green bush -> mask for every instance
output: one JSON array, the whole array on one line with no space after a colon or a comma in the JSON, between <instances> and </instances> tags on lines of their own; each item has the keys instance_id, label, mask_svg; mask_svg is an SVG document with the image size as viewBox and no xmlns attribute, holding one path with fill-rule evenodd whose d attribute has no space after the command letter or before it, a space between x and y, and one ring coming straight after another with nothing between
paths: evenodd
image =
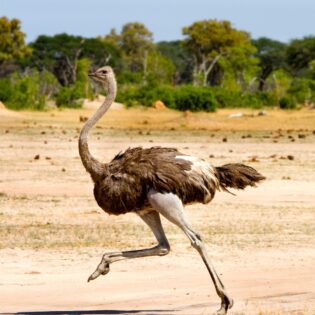
<instances>
[{"instance_id":1,"label":"green bush","mask_svg":"<svg viewBox=\"0 0 315 315\"><path fill-rule=\"evenodd\" d=\"M212 90L220 108L226 108L241 107L241 92L229 90L221 88L213 88Z\"/></svg>"},{"instance_id":2,"label":"green bush","mask_svg":"<svg viewBox=\"0 0 315 315\"><path fill-rule=\"evenodd\" d=\"M159 87L151 88L142 88L140 91L140 97L142 104L146 105L147 106L151 106L154 102L159 100L163 102L167 107L172 108L176 108L176 89L171 86L164 85Z\"/></svg>"},{"instance_id":3,"label":"green bush","mask_svg":"<svg viewBox=\"0 0 315 315\"><path fill-rule=\"evenodd\" d=\"M58 83L53 74L46 71L40 72L32 69L23 74L13 73L9 78L0 80L0 101L4 102L8 108L19 110L20 109L29 109L40 110L44 109L46 101L58 88Z\"/></svg>"},{"instance_id":4,"label":"green bush","mask_svg":"<svg viewBox=\"0 0 315 315\"><path fill-rule=\"evenodd\" d=\"M287 91L288 94L295 98L298 103L303 103L307 100L310 100L312 97L312 89L311 91L312 84L312 80L311 80L304 78L297 78L292 81L290 86L288 90Z\"/></svg>"},{"instance_id":5,"label":"green bush","mask_svg":"<svg viewBox=\"0 0 315 315\"><path fill-rule=\"evenodd\" d=\"M75 84L69 86L65 86L59 89L59 91L55 93L54 97L56 101L56 106L61 107L78 108L82 106L84 98L93 98L93 92L91 86L89 82L87 73L90 66L90 61L87 59L79 59L77 66L77 75Z\"/></svg>"},{"instance_id":6,"label":"green bush","mask_svg":"<svg viewBox=\"0 0 315 315\"><path fill-rule=\"evenodd\" d=\"M151 106L156 100L161 100L167 107L179 110L204 111L215 111L217 106L217 102L211 90L207 88L188 86L173 87L168 85L163 85L155 87L146 85L139 88L135 85L127 85L129 86L124 86L118 94L117 101L125 104L128 106L132 106L137 104L141 104L145 106Z\"/></svg>"},{"instance_id":7,"label":"green bush","mask_svg":"<svg viewBox=\"0 0 315 315\"><path fill-rule=\"evenodd\" d=\"M21 109L29 109L42 110L45 105L45 95L41 93L41 79L40 74L37 70L33 70L26 74L20 74L14 73L9 79L5 80L1 80L1 87L0 100L5 102L6 106L9 108L18 110Z\"/></svg>"},{"instance_id":8,"label":"green bush","mask_svg":"<svg viewBox=\"0 0 315 315\"><path fill-rule=\"evenodd\" d=\"M256 108L260 108L266 106L274 106L278 105L278 97L276 93L269 92L265 92L247 93L239 91L231 90L220 88L213 88L213 90L215 97L218 102L220 108L232 108L241 107Z\"/></svg>"},{"instance_id":9,"label":"green bush","mask_svg":"<svg viewBox=\"0 0 315 315\"><path fill-rule=\"evenodd\" d=\"M186 110L195 111L203 111L212 112L216 110L217 106L217 101L212 92L209 88L196 87L190 86L181 86L175 90L175 108L182 111Z\"/></svg>"},{"instance_id":10,"label":"green bush","mask_svg":"<svg viewBox=\"0 0 315 315\"><path fill-rule=\"evenodd\" d=\"M80 108L81 107L83 103L82 92L74 86L70 86L72 87L63 87L56 93L54 97L56 102L56 105L59 107Z\"/></svg>"},{"instance_id":11,"label":"green bush","mask_svg":"<svg viewBox=\"0 0 315 315\"><path fill-rule=\"evenodd\" d=\"M130 84L126 84L128 85L122 85L120 89L116 99L118 103L119 102L124 104L128 107L135 106L140 104L139 100L140 98L140 93L138 85Z\"/></svg>"},{"instance_id":12,"label":"green bush","mask_svg":"<svg viewBox=\"0 0 315 315\"><path fill-rule=\"evenodd\" d=\"M0 101L1 101L5 103L9 101L12 96L13 90L13 89L12 85L9 79L0 79Z\"/></svg>"},{"instance_id":13,"label":"green bush","mask_svg":"<svg viewBox=\"0 0 315 315\"><path fill-rule=\"evenodd\" d=\"M295 109L297 104L296 103L295 99L293 99L295 98L289 95L286 96L282 97L279 101L279 105L281 109Z\"/></svg>"},{"instance_id":14,"label":"green bush","mask_svg":"<svg viewBox=\"0 0 315 315\"><path fill-rule=\"evenodd\" d=\"M124 84L139 84L141 83L143 74L138 72L124 71L125 72L118 73L117 78L118 83L123 85Z\"/></svg>"}]
</instances>

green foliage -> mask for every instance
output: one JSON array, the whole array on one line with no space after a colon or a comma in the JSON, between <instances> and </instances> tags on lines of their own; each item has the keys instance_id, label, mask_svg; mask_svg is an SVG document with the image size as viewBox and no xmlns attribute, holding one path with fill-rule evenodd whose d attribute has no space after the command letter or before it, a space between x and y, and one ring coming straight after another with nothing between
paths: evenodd
<instances>
[{"instance_id":1,"label":"green foliage","mask_svg":"<svg viewBox=\"0 0 315 315\"><path fill-rule=\"evenodd\" d=\"M188 86L181 86L176 92L176 98L175 102L176 106L176 109L181 110L199 111L214 112L217 107L217 101L213 94L211 90L207 88Z\"/></svg>"},{"instance_id":2,"label":"green foliage","mask_svg":"<svg viewBox=\"0 0 315 315\"><path fill-rule=\"evenodd\" d=\"M279 101L279 105L281 109L295 109L297 104L295 98L289 95L287 96L283 96Z\"/></svg>"},{"instance_id":3,"label":"green foliage","mask_svg":"<svg viewBox=\"0 0 315 315\"><path fill-rule=\"evenodd\" d=\"M151 106L155 101L160 100L168 107L179 110L202 111L209 111L207 112L215 111L217 106L217 102L211 90L207 88L188 86L172 87L168 85L154 87L144 86L140 89L136 89L134 86L119 92L118 101L124 103L129 106L132 106L137 104L141 104L145 106Z\"/></svg>"},{"instance_id":4,"label":"green foliage","mask_svg":"<svg viewBox=\"0 0 315 315\"><path fill-rule=\"evenodd\" d=\"M278 96L274 93L261 92L251 93L232 90L220 88L213 88L214 95L218 102L220 108L231 108L242 107L257 108L261 108L265 106L274 106L278 104Z\"/></svg>"},{"instance_id":5,"label":"green foliage","mask_svg":"<svg viewBox=\"0 0 315 315\"><path fill-rule=\"evenodd\" d=\"M163 84L172 84L174 78L175 70L175 66L172 62L171 60L157 52L151 52L148 54L145 75L145 80L148 82L152 85Z\"/></svg>"},{"instance_id":6,"label":"green foliage","mask_svg":"<svg viewBox=\"0 0 315 315\"><path fill-rule=\"evenodd\" d=\"M91 86L86 73L106 64L113 66L119 82L119 91L117 100L130 106L141 104L150 107L156 100L161 100L170 108L195 111L212 111L219 107L241 107L260 108L264 106L279 106L284 109L295 108L297 103L315 102L315 35L291 41L288 45L268 38L250 39L249 33L235 29L229 21L208 20L198 21L187 27L183 27L184 40L154 44L152 33L140 22L124 24L120 33L114 29L106 36L95 38L87 38L65 34L60 34L53 36L40 36L28 47L25 43L19 20L2 17L0 23L0 98L9 108L21 109L25 108L43 109L47 100L55 98L57 106L80 107L84 98L93 98L95 92ZM184 83L187 85L173 86Z\"/></svg>"},{"instance_id":7,"label":"green foliage","mask_svg":"<svg viewBox=\"0 0 315 315\"><path fill-rule=\"evenodd\" d=\"M14 92L12 85L9 78L3 78L5 79L0 79L0 101L1 101L5 103L9 102Z\"/></svg>"},{"instance_id":8,"label":"green foliage","mask_svg":"<svg viewBox=\"0 0 315 315\"><path fill-rule=\"evenodd\" d=\"M307 78L295 78L291 83L287 91L287 94L295 98L297 102L302 104L309 101L314 102L315 102L315 81Z\"/></svg>"},{"instance_id":9,"label":"green foliage","mask_svg":"<svg viewBox=\"0 0 315 315\"><path fill-rule=\"evenodd\" d=\"M82 94L80 90L78 90L75 86L72 86L68 87L61 87L61 89L55 94L55 98L56 104L58 107L79 108L81 107L83 103Z\"/></svg>"},{"instance_id":10,"label":"green foliage","mask_svg":"<svg viewBox=\"0 0 315 315\"><path fill-rule=\"evenodd\" d=\"M218 85L223 77L223 70L217 62L221 59L226 59L230 64L238 72L242 67L242 66L247 64L246 59L250 58L252 53L255 51L255 47L251 44L249 34L243 31L240 31L232 27L231 23L229 21L207 20L194 22L191 26L183 28L183 33L186 37L184 44L188 51L193 55L196 62L195 77L195 84L201 84L206 86L210 80L211 85ZM198 81L201 77L202 82ZM238 56L235 58L235 53Z\"/></svg>"},{"instance_id":11,"label":"green foliage","mask_svg":"<svg viewBox=\"0 0 315 315\"><path fill-rule=\"evenodd\" d=\"M168 85L163 85L165 86L158 86L154 88L152 88L144 86L140 91L140 96L142 104L146 106L151 106L154 102L159 100L163 102L167 107L176 109L177 107L177 89Z\"/></svg>"},{"instance_id":12,"label":"green foliage","mask_svg":"<svg viewBox=\"0 0 315 315\"><path fill-rule=\"evenodd\" d=\"M39 73L37 70L33 70L28 73L23 75L16 73L11 76L10 79L4 79L0 80L0 100L4 102L9 108L14 109L29 109L40 110L44 109L47 97L47 89L51 83L52 77L46 73L44 74Z\"/></svg>"},{"instance_id":13,"label":"green foliage","mask_svg":"<svg viewBox=\"0 0 315 315\"><path fill-rule=\"evenodd\" d=\"M307 76L310 68L310 64L315 58L315 36L309 36L302 39L296 39L291 42L288 47L286 52L287 56L287 62L292 73L296 76Z\"/></svg>"},{"instance_id":14,"label":"green foliage","mask_svg":"<svg viewBox=\"0 0 315 315\"><path fill-rule=\"evenodd\" d=\"M30 54L31 53L31 49L25 45L25 34L21 31L21 27L19 19L14 19L10 20L6 17L1 17L0 20L0 64L6 61L14 60L18 60Z\"/></svg>"},{"instance_id":15,"label":"green foliage","mask_svg":"<svg viewBox=\"0 0 315 315\"><path fill-rule=\"evenodd\" d=\"M140 84L142 81L142 77L143 77L142 73L129 71L122 71L124 72L119 72L117 76L117 80L119 84L129 84L127 83L136 84Z\"/></svg>"},{"instance_id":16,"label":"green foliage","mask_svg":"<svg viewBox=\"0 0 315 315\"><path fill-rule=\"evenodd\" d=\"M104 37L104 41L112 45L117 49L121 50L123 60L125 64L126 69L130 71L140 72L144 72L145 61L147 54L155 48L153 41L152 33L148 30L144 24L137 22L127 23L123 25L122 30L120 34L117 33L115 29L111 30L110 34Z\"/></svg>"},{"instance_id":17,"label":"green foliage","mask_svg":"<svg viewBox=\"0 0 315 315\"><path fill-rule=\"evenodd\" d=\"M74 84L76 80L77 68L77 64L79 59L87 58L91 60L91 65L95 67L99 67L107 63L113 66L120 67L120 54L118 50L110 44L98 38L84 38L80 36L76 36L65 34L60 34L53 36L40 35L31 45L33 52L32 56L23 62L24 66L30 65L37 68L41 71L44 69L53 73L62 86L69 86Z\"/></svg>"},{"instance_id":18,"label":"green foliage","mask_svg":"<svg viewBox=\"0 0 315 315\"><path fill-rule=\"evenodd\" d=\"M286 44L281 42L264 37L251 41L257 49L257 53L254 55L259 59L260 71L258 76L259 78L259 90L263 91L265 86L265 82L272 72L278 69L284 68L286 64Z\"/></svg>"},{"instance_id":19,"label":"green foliage","mask_svg":"<svg viewBox=\"0 0 315 315\"><path fill-rule=\"evenodd\" d=\"M174 80L176 84L183 83L187 83L191 82L192 78L193 70L194 63L193 58L187 51L184 47L183 41L169 41L171 42L162 41L157 44L157 50L164 56L168 58L172 61L175 66L176 71Z\"/></svg>"},{"instance_id":20,"label":"green foliage","mask_svg":"<svg viewBox=\"0 0 315 315\"><path fill-rule=\"evenodd\" d=\"M87 59L79 59L77 66L77 73L76 75L77 79L74 85L68 86L63 86L55 95L56 105L60 107L60 106L74 108L78 108L82 106L83 100L85 98L92 98L94 95L90 84L89 83L87 74L90 66L90 61Z\"/></svg>"}]
</instances>

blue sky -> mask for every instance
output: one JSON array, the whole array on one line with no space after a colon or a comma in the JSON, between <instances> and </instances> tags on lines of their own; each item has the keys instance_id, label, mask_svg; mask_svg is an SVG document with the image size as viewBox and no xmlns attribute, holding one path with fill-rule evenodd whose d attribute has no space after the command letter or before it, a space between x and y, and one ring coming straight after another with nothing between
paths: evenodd
<instances>
[{"instance_id":1,"label":"blue sky","mask_svg":"<svg viewBox=\"0 0 315 315\"><path fill-rule=\"evenodd\" d=\"M302 37L308 35L315 35L315 0L157 0L62 0L0 0L0 16L16 17L22 21L22 29L27 35L27 42L31 41L41 34L51 35L63 32L90 37L107 34L112 27L120 30L124 23L135 21L139 21L143 23L153 32L155 41L168 40L174 40L182 38L181 28L187 26L197 20L208 19L229 19L236 28L250 32L254 38L265 36L283 41L288 41L293 38Z\"/></svg>"}]
</instances>

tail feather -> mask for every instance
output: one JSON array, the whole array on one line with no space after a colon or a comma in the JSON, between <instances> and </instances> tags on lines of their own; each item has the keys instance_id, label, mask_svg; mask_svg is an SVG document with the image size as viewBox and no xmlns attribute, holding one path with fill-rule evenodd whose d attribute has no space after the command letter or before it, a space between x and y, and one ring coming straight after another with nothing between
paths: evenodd
<instances>
[{"instance_id":1,"label":"tail feather","mask_svg":"<svg viewBox=\"0 0 315 315\"><path fill-rule=\"evenodd\" d=\"M265 177L259 173L253 168L249 166L243 164L235 163L231 163L233 164L228 164L215 168L216 172L216 176L218 179L220 188L225 191L229 192L228 188L243 189L248 186L255 186L260 181L265 179Z\"/></svg>"}]
</instances>

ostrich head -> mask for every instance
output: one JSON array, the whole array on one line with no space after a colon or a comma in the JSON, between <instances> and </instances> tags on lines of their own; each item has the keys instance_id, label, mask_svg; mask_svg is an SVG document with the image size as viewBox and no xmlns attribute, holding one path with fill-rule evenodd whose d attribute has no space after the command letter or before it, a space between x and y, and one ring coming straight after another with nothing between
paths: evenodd
<instances>
[{"instance_id":1,"label":"ostrich head","mask_svg":"<svg viewBox=\"0 0 315 315\"><path fill-rule=\"evenodd\" d=\"M115 75L113 69L109 66L103 66L95 71L88 74L89 76L90 77L96 81L103 83L107 90L108 93L111 86L116 90L116 82Z\"/></svg>"}]
</instances>

